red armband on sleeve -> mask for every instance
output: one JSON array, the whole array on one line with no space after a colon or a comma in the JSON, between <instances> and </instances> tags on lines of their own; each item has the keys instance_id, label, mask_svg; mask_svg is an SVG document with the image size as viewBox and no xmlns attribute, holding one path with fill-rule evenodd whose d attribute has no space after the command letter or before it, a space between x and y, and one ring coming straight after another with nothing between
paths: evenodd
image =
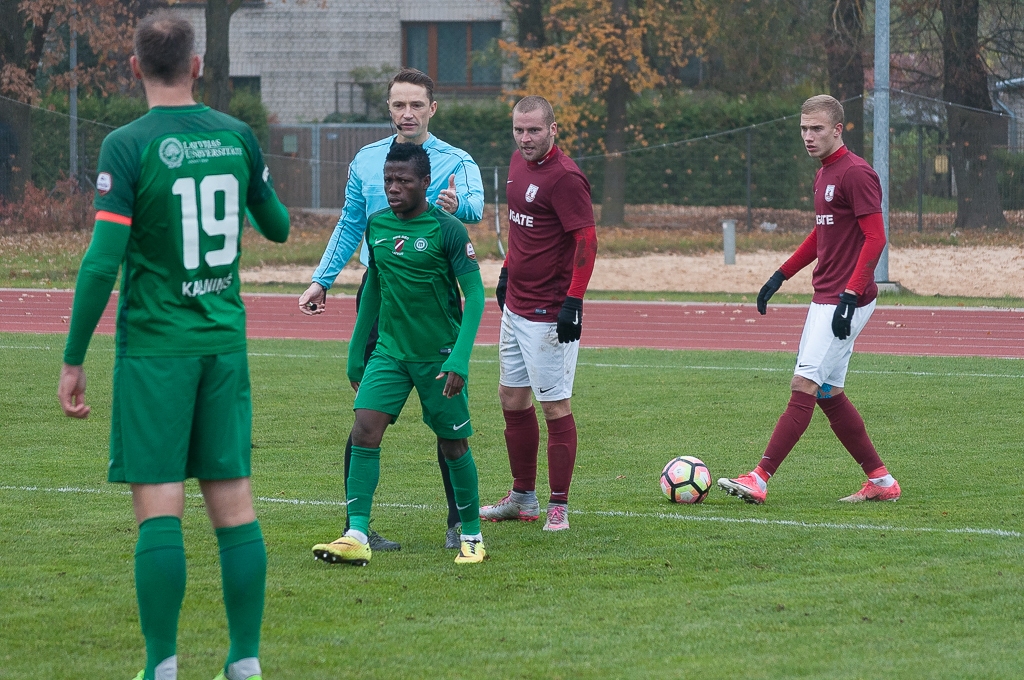
<instances>
[{"instance_id":1,"label":"red armband on sleeve","mask_svg":"<svg viewBox=\"0 0 1024 680\"><path fill-rule=\"evenodd\" d=\"M784 275L789 279L805 267L817 259L817 230L816 226L805 239L794 253L780 268Z\"/></svg>"},{"instance_id":2,"label":"red armband on sleeve","mask_svg":"<svg viewBox=\"0 0 1024 680\"><path fill-rule=\"evenodd\" d=\"M583 298L593 272L597 250L596 226L591 226L572 231L576 244L576 248L573 260L573 268L572 277L568 293L569 297Z\"/></svg>"},{"instance_id":3,"label":"red armband on sleeve","mask_svg":"<svg viewBox=\"0 0 1024 680\"><path fill-rule=\"evenodd\" d=\"M884 221L881 213L875 213L858 218L858 223L864 235L865 239L852 276L847 285L847 289L851 290L858 295L862 295L868 284L873 280L875 268L886 243Z\"/></svg>"}]
</instances>

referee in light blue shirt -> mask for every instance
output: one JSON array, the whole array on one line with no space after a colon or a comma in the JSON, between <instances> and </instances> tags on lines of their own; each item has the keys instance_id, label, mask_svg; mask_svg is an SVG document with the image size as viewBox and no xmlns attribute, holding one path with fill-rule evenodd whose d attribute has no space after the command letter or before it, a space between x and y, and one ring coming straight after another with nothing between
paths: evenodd
<instances>
[{"instance_id":1,"label":"referee in light blue shirt","mask_svg":"<svg viewBox=\"0 0 1024 680\"><path fill-rule=\"evenodd\" d=\"M388 108L398 134L363 147L350 163L344 208L319 265L312 276L312 284L298 299L300 310L306 315L320 315L326 310L326 293L361 242L360 263L368 265L368 249L363 239L369 215L389 207L383 184L383 168L386 155L394 142L420 144L427 152L431 167L431 183L427 191L427 199L466 223L476 223L482 219L484 200L483 186L478 166L469 154L431 135L428 130L429 119L436 113L437 103L433 98L433 80L417 69L404 68L391 79L388 89ZM459 517L447 466L438 446L437 456L448 505L446 548L459 550ZM400 550L400 545L371 531L369 541L371 550ZM345 448L344 469L346 485L350 466L352 441L350 437ZM365 349L366 360L373 351L377 338L375 325ZM358 308L362 284L357 295Z\"/></svg>"}]
</instances>

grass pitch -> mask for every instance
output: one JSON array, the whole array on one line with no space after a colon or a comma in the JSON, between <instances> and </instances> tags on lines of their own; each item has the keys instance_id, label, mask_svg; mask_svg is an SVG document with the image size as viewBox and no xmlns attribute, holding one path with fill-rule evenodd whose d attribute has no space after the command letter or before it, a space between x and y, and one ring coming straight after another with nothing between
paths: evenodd
<instances>
[{"instance_id":1,"label":"grass pitch","mask_svg":"<svg viewBox=\"0 0 1024 680\"><path fill-rule=\"evenodd\" d=\"M924 677L974 678L1015 677L1024 665L1024 569L1021 565L1020 387L1024 363L1010 360L855 356L847 387L885 461L905 490L899 503L847 505L835 502L861 484L861 471L836 441L820 412L770 488L766 506L748 506L716 489L702 506L675 506L661 496L656 479L664 462L684 452L704 459L715 478L746 472L756 462L786 401L794 357L788 354L582 349L573 404L581 436L568 533L547 534L540 524L484 524L491 561L479 567L456 567L443 545L444 503L431 434L421 422L415 396L385 438L374 528L404 544L400 553L378 553L365 569L313 562L310 545L337 537L342 527L341 452L351 421L352 393L344 377L344 342L250 341L255 417L254 488L270 555L262 659L267 680L327 678ZM113 340L97 336L86 362L92 417L83 423L62 417L55 396L63 337L0 334L2 477L0 481L0 678L131 678L145 661L131 578L136 533L125 488L105 483ZM189 496L184 522L190 576L179 631L180 679L213 678L228 647L215 542L198 497ZM501 498L510 483L496 392L496 349L477 348L472 366L473 449L485 504Z\"/></svg>"}]
</instances>

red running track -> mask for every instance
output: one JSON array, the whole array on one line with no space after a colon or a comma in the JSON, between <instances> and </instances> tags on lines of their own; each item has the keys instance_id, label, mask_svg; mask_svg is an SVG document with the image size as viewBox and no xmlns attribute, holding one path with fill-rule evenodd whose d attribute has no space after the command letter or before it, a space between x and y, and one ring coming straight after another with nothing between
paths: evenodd
<instances>
[{"instance_id":1,"label":"red running track","mask_svg":"<svg viewBox=\"0 0 1024 680\"><path fill-rule=\"evenodd\" d=\"M714 304L651 302L587 301L583 337L584 347L638 347L664 349L748 350L796 352L806 310L804 305L770 305L767 317L758 315L753 304ZM858 352L927 356L971 356L1024 358L1024 309L879 307L857 342ZM347 340L356 318L353 296L331 296L326 313L312 318L299 313L296 295L248 294L243 296L248 310L248 335L253 338L283 338ZM73 295L71 291L28 289L0 289L0 332L66 333ZM497 344L500 316L495 302L489 300L478 338L478 344ZM97 330L108 335L114 333L114 300L110 302Z\"/></svg>"}]
</instances>

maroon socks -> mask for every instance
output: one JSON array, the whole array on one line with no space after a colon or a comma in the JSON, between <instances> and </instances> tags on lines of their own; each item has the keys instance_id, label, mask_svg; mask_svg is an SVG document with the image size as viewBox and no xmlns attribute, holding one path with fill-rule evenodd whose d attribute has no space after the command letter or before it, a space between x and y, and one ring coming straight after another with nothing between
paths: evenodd
<instances>
[{"instance_id":1,"label":"maroon socks","mask_svg":"<svg viewBox=\"0 0 1024 680\"><path fill-rule=\"evenodd\" d=\"M536 490L537 462L539 443L539 427L535 407L531 405L528 409L513 411L503 410L506 426L504 432L513 480L513 492L528 493ZM577 452L577 430L573 415L569 415L547 422L548 436L547 448L549 481L551 490L550 503L566 504Z\"/></svg>"},{"instance_id":2,"label":"maroon socks","mask_svg":"<svg viewBox=\"0 0 1024 680\"><path fill-rule=\"evenodd\" d=\"M786 410L779 419L765 452L758 466L758 470L769 476L774 475L779 466L795 445L809 425L816 402L826 415L836 436L869 477L881 469L883 475L887 473L883 464L867 433L862 417L844 392L826 399L819 399L806 393L794 391Z\"/></svg>"},{"instance_id":3,"label":"maroon socks","mask_svg":"<svg viewBox=\"0 0 1024 680\"><path fill-rule=\"evenodd\" d=\"M548 434L548 456L549 482L551 491L549 503L566 504L577 452L577 430L573 415L571 414L547 422Z\"/></svg>"},{"instance_id":4,"label":"maroon socks","mask_svg":"<svg viewBox=\"0 0 1024 680\"><path fill-rule=\"evenodd\" d=\"M794 447L807 428L813 415L816 397L802 392L793 391L786 409L779 419L758 467L770 476L775 474L778 467Z\"/></svg>"},{"instance_id":5,"label":"maroon socks","mask_svg":"<svg viewBox=\"0 0 1024 680\"><path fill-rule=\"evenodd\" d=\"M511 471L514 479L513 490L520 493L535 491L539 440L539 428L535 408L532 404L529 408L515 411L503 410L506 426L504 433L509 457Z\"/></svg>"},{"instance_id":6,"label":"maroon socks","mask_svg":"<svg viewBox=\"0 0 1024 680\"><path fill-rule=\"evenodd\" d=\"M816 401L828 418L832 429L840 441L870 478L880 467L884 472L879 477L888 474L880 458L867 433L862 417L844 392L827 399L820 399Z\"/></svg>"}]
</instances>

